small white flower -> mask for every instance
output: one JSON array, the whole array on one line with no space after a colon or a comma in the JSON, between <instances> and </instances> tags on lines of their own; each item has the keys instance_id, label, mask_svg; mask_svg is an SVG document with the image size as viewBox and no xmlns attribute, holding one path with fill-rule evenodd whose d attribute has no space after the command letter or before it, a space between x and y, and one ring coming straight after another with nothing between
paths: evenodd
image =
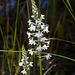
<instances>
[{"instance_id":1,"label":"small white flower","mask_svg":"<svg viewBox=\"0 0 75 75\"><path fill-rule=\"evenodd\" d=\"M36 32L34 36L39 38L40 37L44 36L43 35L40 31L37 33Z\"/></svg>"},{"instance_id":2,"label":"small white flower","mask_svg":"<svg viewBox=\"0 0 75 75\"><path fill-rule=\"evenodd\" d=\"M33 53L32 49L27 50L29 51L29 54L33 55Z\"/></svg>"},{"instance_id":3,"label":"small white flower","mask_svg":"<svg viewBox=\"0 0 75 75\"><path fill-rule=\"evenodd\" d=\"M52 61L50 61L49 64L52 64Z\"/></svg>"},{"instance_id":4,"label":"small white flower","mask_svg":"<svg viewBox=\"0 0 75 75\"><path fill-rule=\"evenodd\" d=\"M30 38L31 34L32 33L27 32L28 38Z\"/></svg>"},{"instance_id":5,"label":"small white flower","mask_svg":"<svg viewBox=\"0 0 75 75\"><path fill-rule=\"evenodd\" d=\"M46 25L42 24L44 25L41 25L41 29L44 29Z\"/></svg>"},{"instance_id":6,"label":"small white flower","mask_svg":"<svg viewBox=\"0 0 75 75\"><path fill-rule=\"evenodd\" d=\"M21 73L26 74L27 74L26 70L25 69L21 71Z\"/></svg>"},{"instance_id":7,"label":"small white flower","mask_svg":"<svg viewBox=\"0 0 75 75\"><path fill-rule=\"evenodd\" d=\"M36 14L38 15L38 11Z\"/></svg>"},{"instance_id":8,"label":"small white flower","mask_svg":"<svg viewBox=\"0 0 75 75\"><path fill-rule=\"evenodd\" d=\"M39 51L42 51L42 48L40 44L38 48L37 46L37 50Z\"/></svg>"},{"instance_id":9,"label":"small white flower","mask_svg":"<svg viewBox=\"0 0 75 75\"><path fill-rule=\"evenodd\" d=\"M48 46L50 43L50 41L45 42L47 43Z\"/></svg>"},{"instance_id":10,"label":"small white flower","mask_svg":"<svg viewBox=\"0 0 75 75\"><path fill-rule=\"evenodd\" d=\"M26 61L26 65L27 64L30 62Z\"/></svg>"},{"instance_id":11,"label":"small white flower","mask_svg":"<svg viewBox=\"0 0 75 75\"><path fill-rule=\"evenodd\" d=\"M46 49L50 46L43 45L43 49L46 50L48 50Z\"/></svg>"},{"instance_id":12,"label":"small white flower","mask_svg":"<svg viewBox=\"0 0 75 75\"><path fill-rule=\"evenodd\" d=\"M34 38L30 39L29 40L29 44L32 45L32 44L35 45L36 44L34 40L32 39Z\"/></svg>"},{"instance_id":13,"label":"small white flower","mask_svg":"<svg viewBox=\"0 0 75 75\"><path fill-rule=\"evenodd\" d=\"M46 26L43 31L43 32L47 32L48 33L49 32L48 27L49 26Z\"/></svg>"},{"instance_id":14,"label":"small white flower","mask_svg":"<svg viewBox=\"0 0 75 75\"><path fill-rule=\"evenodd\" d=\"M21 60L23 63L24 59L24 58L23 55Z\"/></svg>"},{"instance_id":15,"label":"small white flower","mask_svg":"<svg viewBox=\"0 0 75 75\"><path fill-rule=\"evenodd\" d=\"M33 12L36 13L36 10Z\"/></svg>"},{"instance_id":16,"label":"small white flower","mask_svg":"<svg viewBox=\"0 0 75 75\"><path fill-rule=\"evenodd\" d=\"M44 37L40 39L41 42L45 42L45 40L48 40Z\"/></svg>"},{"instance_id":17,"label":"small white flower","mask_svg":"<svg viewBox=\"0 0 75 75\"><path fill-rule=\"evenodd\" d=\"M45 56L47 60L51 58L52 56L49 54L45 55Z\"/></svg>"},{"instance_id":18,"label":"small white flower","mask_svg":"<svg viewBox=\"0 0 75 75\"><path fill-rule=\"evenodd\" d=\"M33 6L32 5L33 9L32 11L34 15L35 14L37 13L37 9Z\"/></svg>"},{"instance_id":19,"label":"small white flower","mask_svg":"<svg viewBox=\"0 0 75 75\"><path fill-rule=\"evenodd\" d=\"M36 27L37 26L31 25L28 29L31 31L35 31Z\"/></svg>"},{"instance_id":20,"label":"small white flower","mask_svg":"<svg viewBox=\"0 0 75 75\"><path fill-rule=\"evenodd\" d=\"M39 19L35 21L36 24L40 24L41 26L41 22L40 19Z\"/></svg>"},{"instance_id":21,"label":"small white flower","mask_svg":"<svg viewBox=\"0 0 75 75\"><path fill-rule=\"evenodd\" d=\"M33 62L30 62L29 66L33 67L33 64L32 66Z\"/></svg>"},{"instance_id":22,"label":"small white flower","mask_svg":"<svg viewBox=\"0 0 75 75\"><path fill-rule=\"evenodd\" d=\"M23 62L21 62L20 61L19 66L23 66Z\"/></svg>"},{"instance_id":23,"label":"small white flower","mask_svg":"<svg viewBox=\"0 0 75 75\"><path fill-rule=\"evenodd\" d=\"M34 15L30 16L33 18L36 16Z\"/></svg>"},{"instance_id":24,"label":"small white flower","mask_svg":"<svg viewBox=\"0 0 75 75\"><path fill-rule=\"evenodd\" d=\"M30 26L32 22L31 21L30 19L28 22Z\"/></svg>"},{"instance_id":25,"label":"small white flower","mask_svg":"<svg viewBox=\"0 0 75 75\"><path fill-rule=\"evenodd\" d=\"M40 20L41 19L46 19L43 17L45 16L41 14Z\"/></svg>"}]
</instances>

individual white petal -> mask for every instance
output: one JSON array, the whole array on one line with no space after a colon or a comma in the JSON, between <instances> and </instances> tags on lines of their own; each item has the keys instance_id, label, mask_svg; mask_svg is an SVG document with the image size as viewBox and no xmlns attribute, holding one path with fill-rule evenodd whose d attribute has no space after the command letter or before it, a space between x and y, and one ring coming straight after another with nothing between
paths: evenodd
<instances>
[{"instance_id":1,"label":"individual white petal","mask_svg":"<svg viewBox=\"0 0 75 75\"><path fill-rule=\"evenodd\" d=\"M39 47L35 48L39 51L42 51L42 48L40 44Z\"/></svg>"},{"instance_id":2,"label":"individual white petal","mask_svg":"<svg viewBox=\"0 0 75 75\"><path fill-rule=\"evenodd\" d=\"M41 19L46 19L43 17L45 16L41 14L40 20Z\"/></svg>"},{"instance_id":3,"label":"individual white petal","mask_svg":"<svg viewBox=\"0 0 75 75\"><path fill-rule=\"evenodd\" d=\"M30 16L33 18L36 16L34 15Z\"/></svg>"},{"instance_id":4,"label":"individual white petal","mask_svg":"<svg viewBox=\"0 0 75 75\"><path fill-rule=\"evenodd\" d=\"M41 25L41 29L44 29L46 25L42 24L44 25Z\"/></svg>"},{"instance_id":5,"label":"individual white petal","mask_svg":"<svg viewBox=\"0 0 75 75\"><path fill-rule=\"evenodd\" d=\"M36 13L36 10L33 12Z\"/></svg>"},{"instance_id":6,"label":"individual white petal","mask_svg":"<svg viewBox=\"0 0 75 75\"><path fill-rule=\"evenodd\" d=\"M31 25L28 29L31 31L35 31L36 27L37 26Z\"/></svg>"},{"instance_id":7,"label":"individual white petal","mask_svg":"<svg viewBox=\"0 0 75 75\"><path fill-rule=\"evenodd\" d=\"M29 51L29 54L33 55L33 53L32 49L27 50Z\"/></svg>"},{"instance_id":8,"label":"individual white petal","mask_svg":"<svg viewBox=\"0 0 75 75\"><path fill-rule=\"evenodd\" d=\"M38 15L38 11L36 14Z\"/></svg>"},{"instance_id":9,"label":"individual white petal","mask_svg":"<svg viewBox=\"0 0 75 75\"><path fill-rule=\"evenodd\" d=\"M19 66L23 66L23 62L21 62L20 61Z\"/></svg>"},{"instance_id":10,"label":"individual white petal","mask_svg":"<svg viewBox=\"0 0 75 75\"><path fill-rule=\"evenodd\" d=\"M40 39L41 42L45 42L47 39L44 37Z\"/></svg>"},{"instance_id":11,"label":"individual white petal","mask_svg":"<svg viewBox=\"0 0 75 75\"><path fill-rule=\"evenodd\" d=\"M43 32L47 32L48 33L49 32L48 27L49 26L46 26L43 31Z\"/></svg>"},{"instance_id":12,"label":"individual white petal","mask_svg":"<svg viewBox=\"0 0 75 75\"><path fill-rule=\"evenodd\" d=\"M29 66L33 67L33 62L31 62L30 61Z\"/></svg>"},{"instance_id":13,"label":"individual white petal","mask_svg":"<svg viewBox=\"0 0 75 75\"><path fill-rule=\"evenodd\" d=\"M48 41L46 42L49 47L50 42L51 41Z\"/></svg>"},{"instance_id":14,"label":"individual white petal","mask_svg":"<svg viewBox=\"0 0 75 75\"><path fill-rule=\"evenodd\" d=\"M29 23L30 26L31 24L32 23L30 19L29 19L28 23Z\"/></svg>"},{"instance_id":15,"label":"individual white petal","mask_svg":"<svg viewBox=\"0 0 75 75\"><path fill-rule=\"evenodd\" d=\"M30 38L31 34L32 33L27 32L28 38Z\"/></svg>"},{"instance_id":16,"label":"individual white petal","mask_svg":"<svg viewBox=\"0 0 75 75\"><path fill-rule=\"evenodd\" d=\"M52 56L49 54L45 55L45 56L47 60L51 58Z\"/></svg>"},{"instance_id":17,"label":"individual white petal","mask_svg":"<svg viewBox=\"0 0 75 75\"><path fill-rule=\"evenodd\" d=\"M34 38L30 39L29 40L29 44L31 45L35 45L37 43L32 39Z\"/></svg>"},{"instance_id":18,"label":"individual white petal","mask_svg":"<svg viewBox=\"0 0 75 75\"><path fill-rule=\"evenodd\" d=\"M21 73L26 74L27 74L26 70L25 69L21 71Z\"/></svg>"},{"instance_id":19,"label":"individual white petal","mask_svg":"<svg viewBox=\"0 0 75 75\"><path fill-rule=\"evenodd\" d=\"M44 45L43 44L43 49L46 50L48 50L46 49L50 46Z\"/></svg>"},{"instance_id":20,"label":"individual white petal","mask_svg":"<svg viewBox=\"0 0 75 75\"><path fill-rule=\"evenodd\" d=\"M44 36L43 35L42 32L39 31L37 34L36 32L34 36L39 38L40 37Z\"/></svg>"},{"instance_id":21,"label":"individual white petal","mask_svg":"<svg viewBox=\"0 0 75 75\"><path fill-rule=\"evenodd\" d=\"M27 64L30 62L26 61L26 65Z\"/></svg>"},{"instance_id":22,"label":"individual white petal","mask_svg":"<svg viewBox=\"0 0 75 75\"><path fill-rule=\"evenodd\" d=\"M36 24L40 24L41 26L41 22L39 18L35 21Z\"/></svg>"},{"instance_id":23,"label":"individual white petal","mask_svg":"<svg viewBox=\"0 0 75 75\"><path fill-rule=\"evenodd\" d=\"M23 63L24 59L24 58L23 55L21 60Z\"/></svg>"}]
</instances>

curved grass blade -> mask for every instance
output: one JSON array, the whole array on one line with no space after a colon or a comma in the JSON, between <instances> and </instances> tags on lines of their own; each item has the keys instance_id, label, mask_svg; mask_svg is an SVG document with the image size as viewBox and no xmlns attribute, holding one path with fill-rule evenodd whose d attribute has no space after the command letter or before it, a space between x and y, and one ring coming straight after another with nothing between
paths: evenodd
<instances>
[{"instance_id":1,"label":"curved grass blade","mask_svg":"<svg viewBox=\"0 0 75 75\"><path fill-rule=\"evenodd\" d=\"M73 12L73 10L69 1L70 0L66 0L67 3L72 12Z\"/></svg>"},{"instance_id":2,"label":"curved grass blade","mask_svg":"<svg viewBox=\"0 0 75 75\"><path fill-rule=\"evenodd\" d=\"M66 7L70 13L74 20L75 20L75 16L73 14L71 10L68 6L64 0L63 1Z\"/></svg>"}]
</instances>

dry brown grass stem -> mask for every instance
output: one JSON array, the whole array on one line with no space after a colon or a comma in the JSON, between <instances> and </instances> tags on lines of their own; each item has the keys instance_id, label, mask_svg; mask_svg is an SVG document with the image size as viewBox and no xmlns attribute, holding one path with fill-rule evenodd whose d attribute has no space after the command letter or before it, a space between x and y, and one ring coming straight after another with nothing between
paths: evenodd
<instances>
[{"instance_id":1,"label":"dry brown grass stem","mask_svg":"<svg viewBox=\"0 0 75 75\"><path fill-rule=\"evenodd\" d=\"M54 40L61 41L73 44L75 44L75 42L70 41L58 38L46 38L49 40Z\"/></svg>"}]
</instances>

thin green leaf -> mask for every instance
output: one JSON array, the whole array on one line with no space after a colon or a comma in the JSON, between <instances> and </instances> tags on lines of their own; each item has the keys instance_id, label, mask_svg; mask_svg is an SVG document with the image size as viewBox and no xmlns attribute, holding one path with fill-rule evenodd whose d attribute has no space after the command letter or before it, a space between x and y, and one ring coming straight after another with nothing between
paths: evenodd
<instances>
[{"instance_id":1,"label":"thin green leaf","mask_svg":"<svg viewBox=\"0 0 75 75\"><path fill-rule=\"evenodd\" d=\"M68 6L64 0L63 1L66 7L70 13L74 20L75 20L75 18L73 14Z\"/></svg>"},{"instance_id":2,"label":"thin green leaf","mask_svg":"<svg viewBox=\"0 0 75 75\"><path fill-rule=\"evenodd\" d=\"M73 10L69 1L70 0L66 0L68 5L70 8L73 13Z\"/></svg>"}]
</instances>

